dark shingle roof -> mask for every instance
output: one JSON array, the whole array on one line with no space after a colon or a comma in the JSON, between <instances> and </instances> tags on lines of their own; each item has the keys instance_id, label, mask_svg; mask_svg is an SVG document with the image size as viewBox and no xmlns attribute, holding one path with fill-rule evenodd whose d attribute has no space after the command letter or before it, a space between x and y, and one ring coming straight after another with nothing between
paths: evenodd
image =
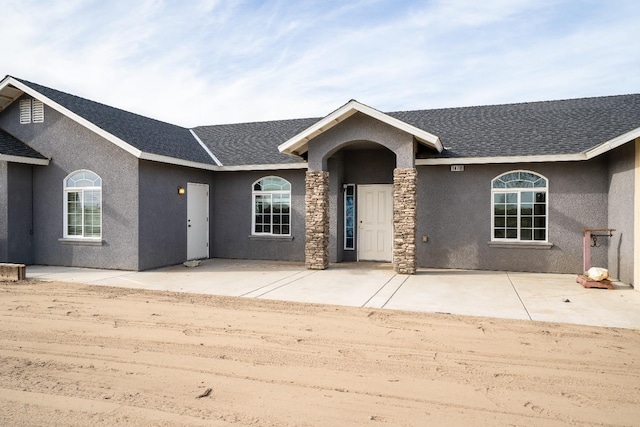
<instances>
[{"instance_id":1,"label":"dark shingle roof","mask_svg":"<svg viewBox=\"0 0 640 427\"><path fill-rule=\"evenodd\" d=\"M488 157L575 154L584 152L620 135L640 127L640 94L499 105L393 112L387 114L439 137L446 149L441 153L432 152L420 156L437 158ZM317 122L322 118L303 119L197 127L194 131L224 165L239 165L298 162L302 159L279 153L276 147Z\"/></svg>"},{"instance_id":2,"label":"dark shingle roof","mask_svg":"<svg viewBox=\"0 0 640 427\"><path fill-rule=\"evenodd\" d=\"M15 78L19 81L104 130L143 152L206 164L216 164L191 134L189 129L142 116L92 101L20 79Z\"/></svg>"},{"instance_id":3,"label":"dark shingle roof","mask_svg":"<svg viewBox=\"0 0 640 427\"><path fill-rule=\"evenodd\" d=\"M441 153L432 152L420 153L421 157L445 158L553 155L582 153L622 134L640 128L640 94L499 105L393 112L387 114L439 137L446 150ZM16 79L143 152L208 164L216 164L187 129L118 109L26 81ZM317 122L322 118L309 118L273 121L206 126L200 126L192 129L223 165L261 165L303 162L302 158L280 153L277 147Z\"/></svg>"},{"instance_id":4,"label":"dark shingle roof","mask_svg":"<svg viewBox=\"0 0 640 427\"><path fill-rule=\"evenodd\" d=\"M0 128L0 154L12 156L23 157L37 159L46 159L46 157L41 154L5 131Z\"/></svg>"},{"instance_id":5,"label":"dark shingle roof","mask_svg":"<svg viewBox=\"0 0 640 427\"><path fill-rule=\"evenodd\" d=\"M584 152L620 135L640 127L640 94L501 105L412 111L388 113L389 115L439 136L446 149L436 157L480 157L573 154Z\"/></svg>"},{"instance_id":6,"label":"dark shingle roof","mask_svg":"<svg viewBox=\"0 0 640 427\"><path fill-rule=\"evenodd\" d=\"M194 131L207 147L213 152L223 165L248 165L290 163L304 162L304 160L300 157L280 153L276 147L317 122L319 118L301 119L247 123L196 127Z\"/></svg>"}]
</instances>

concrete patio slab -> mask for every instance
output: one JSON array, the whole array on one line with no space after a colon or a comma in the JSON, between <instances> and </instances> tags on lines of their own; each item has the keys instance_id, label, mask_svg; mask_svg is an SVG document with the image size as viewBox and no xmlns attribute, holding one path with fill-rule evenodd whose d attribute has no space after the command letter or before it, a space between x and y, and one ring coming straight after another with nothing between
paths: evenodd
<instances>
[{"instance_id":1,"label":"concrete patio slab","mask_svg":"<svg viewBox=\"0 0 640 427\"><path fill-rule=\"evenodd\" d=\"M515 291L506 273L498 272L448 270L419 270L416 275L410 276L384 308L415 311L437 312L464 315L482 316L530 320L530 318L522 302Z\"/></svg>"},{"instance_id":2,"label":"concrete patio slab","mask_svg":"<svg viewBox=\"0 0 640 427\"><path fill-rule=\"evenodd\" d=\"M629 286L615 282L615 290L587 289L575 282L576 275L428 269L419 269L416 275L402 275L394 273L390 264L370 263L350 263L332 264L329 269L320 271L307 270L303 263L210 259L193 268L180 265L150 271L138 272L63 267L27 266L27 279L76 282L121 287L303 302L414 311L580 324L600 326L640 329L640 293Z\"/></svg>"},{"instance_id":3,"label":"concrete patio slab","mask_svg":"<svg viewBox=\"0 0 640 427\"><path fill-rule=\"evenodd\" d=\"M551 274L517 273L507 273L520 297L524 302L532 320L543 321L560 321L564 323L569 323L628 328L640 328L640 293L629 286L618 282L614 283L614 290L600 289L587 289L575 282L576 275Z\"/></svg>"},{"instance_id":4,"label":"concrete patio slab","mask_svg":"<svg viewBox=\"0 0 640 427\"><path fill-rule=\"evenodd\" d=\"M266 293L259 295L260 298L313 303L344 305L360 307L365 304L396 275L392 270L360 269L347 269L341 268L316 271L316 274L305 276Z\"/></svg>"}]
</instances>

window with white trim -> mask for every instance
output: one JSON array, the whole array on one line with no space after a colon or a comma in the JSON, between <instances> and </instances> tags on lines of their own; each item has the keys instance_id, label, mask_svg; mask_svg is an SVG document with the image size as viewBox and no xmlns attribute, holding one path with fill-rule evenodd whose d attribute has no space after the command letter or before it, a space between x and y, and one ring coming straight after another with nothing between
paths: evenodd
<instances>
[{"instance_id":1,"label":"window with white trim","mask_svg":"<svg viewBox=\"0 0 640 427\"><path fill-rule=\"evenodd\" d=\"M252 235L278 235L289 236L291 233L291 216L290 212L291 200L291 185L287 180L274 176L271 176L262 178L254 183L252 187L253 208L252 211Z\"/></svg>"},{"instance_id":2,"label":"window with white trim","mask_svg":"<svg viewBox=\"0 0 640 427\"><path fill-rule=\"evenodd\" d=\"M39 123L44 123L44 105L42 101L35 99L22 99L19 104L20 112L20 124Z\"/></svg>"},{"instance_id":3,"label":"window with white trim","mask_svg":"<svg viewBox=\"0 0 640 427\"><path fill-rule=\"evenodd\" d=\"M492 240L509 242L514 241L539 241L546 242L548 237L548 180L541 175L528 171L512 171L492 179Z\"/></svg>"},{"instance_id":4,"label":"window with white trim","mask_svg":"<svg viewBox=\"0 0 640 427\"><path fill-rule=\"evenodd\" d=\"M102 229L101 225L102 217L102 182L100 177L93 172L86 170L81 170L72 173L64 179L64 238L75 238L98 239L102 237Z\"/></svg>"}]
</instances>

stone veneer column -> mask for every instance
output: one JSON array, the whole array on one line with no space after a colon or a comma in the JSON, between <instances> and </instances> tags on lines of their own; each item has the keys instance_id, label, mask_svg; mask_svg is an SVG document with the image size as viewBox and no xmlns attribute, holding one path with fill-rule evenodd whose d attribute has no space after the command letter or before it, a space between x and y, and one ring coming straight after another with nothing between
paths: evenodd
<instances>
[{"instance_id":1,"label":"stone veneer column","mask_svg":"<svg viewBox=\"0 0 640 427\"><path fill-rule=\"evenodd\" d=\"M400 274L415 274L417 265L416 248L416 204L417 170L414 168L395 168L394 173L393 220L394 220L393 261L395 271Z\"/></svg>"},{"instance_id":2,"label":"stone veneer column","mask_svg":"<svg viewBox=\"0 0 640 427\"><path fill-rule=\"evenodd\" d=\"M329 173L324 171L306 171L305 220L306 233L305 254L305 261L307 269L320 270L328 268L329 262Z\"/></svg>"}]
</instances>

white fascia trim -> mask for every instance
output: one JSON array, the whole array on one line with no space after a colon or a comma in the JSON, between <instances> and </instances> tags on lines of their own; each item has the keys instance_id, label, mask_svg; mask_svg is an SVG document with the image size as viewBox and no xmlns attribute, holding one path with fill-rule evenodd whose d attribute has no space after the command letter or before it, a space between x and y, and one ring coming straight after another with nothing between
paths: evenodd
<instances>
[{"instance_id":1,"label":"white fascia trim","mask_svg":"<svg viewBox=\"0 0 640 427\"><path fill-rule=\"evenodd\" d=\"M366 105L358 103L357 101L353 101L358 106L359 111L397 128L405 132L413 135L417 139L440 152L442 152L444 148L438 136L425 131L407 123L379 111Z\"/></svg>"},{"instance_id":2,"label":"white fascia trim","mask_svg":"<svg viewBox=\"0 0 640 427\"><path fill-rule=\"evenodd\" d=\"M269 164L259 165L248 165L226 166L221 166L214 169L217 171L254 171L277 170L281 170L285 169L289 170L296 169L307 169L309 165L305 162L300 162L298 163Z\"/></svg>"},{"instance_id":3,"label":"white fascia trim","mask_svg":"<svg viewBox=\"0 0 640 427\"><path fill-rule=\"evenodd\" d=\"M175 165L207 170L217 170L221 166L209 164L185 160L167 156L161 155L145 152L141 152L141 154L137 157L141 160L146 160Z\"/></svg>"},{"instance_id":4,"label":"white fascia trim","mask_svg":"<svg viewBox=\"0 0 640 427\"><path fill-rule=\"evenodd\" d=\"M288 154L301 154L307 151L304 147L310 140L348 118L357 112L360 112L413 135L417 139L441 152L443 147L439 137L404 122L356 101L352 100L346 104L308 128L278 146L279 151Z\"/></svg>"},{"instance_id":5,"label":"white fascia trim","mask_svg":"<svg viewBox=\"0 0 640 427\"><path fill-rule=\"evenodd\" d=\"M589 160L630 142L640 137L640 127L603 143L585 152L574 154L550 155L514 156L480 157L468 158L450 158L416 159L415 166L428 165L478 164L507 163L525 163L548 162L579 161Z\"/></svg>"},{"instance_id":6,"label":"white fascia trim","mask_svg":"<svg viewBox=\"0 0 640 427\"><path fill-rule=\"evenodd\" d=\"M194 131L193 129L189 129L190 132L203 149L205 150L215 163L219 166L223 166L222 164L219 160L209 149L197 135Z\"/></svg>"},{"instance_id":7,"label":"white fascia trim","mask_svg":"<svg viewBox=\"0 0 640 427\"><path fill-rule=\"evenodd\" d=\"M586 154L566 154L564 155L545 155L523 156L507 156L485 157L449 158L419 159L415 161L416 166L429 165L443 165L466 164L484 164L507 163L524 163L547 162L576 161L587 160Z\"/></svg>"},{"instance_id":8,"label":"white fascia trim","mask_svg":"<svg viewBox=\"0 0 640 427\"><path fill-rule=\"evenodd\" d=\"M629 142L633 141L640 136L640 128L637 128L631 131L614 138L592 149L588 150L585 154L587 159L590 159L597 156L605 153Z\"/></svg>"},{"instance_id":9,"label":"white fascia trim","mask_svg":"<svg viewBox=\"0 0 640 427\"><path fill-rule=\"evenodd\" d=\"M0 90L8 84L10 84L18 88L29 95L41 101L57 111L97 134L113 143L119 147L139 158L141 157L142 151L132 146L119 138L104 130L87 120L67 109L54 101L9 76L0 86Z\"/></svg>"},{"instance_id":10,"label":"white fascia trim","mask_svg":"<svg viewBox=\"0 0 640 427\"><path fill-rule=\"evenodd\" d=\"M49 165L50 159L38 159L26 157L0 154L0 161L5 161L14 163L18 163L36 165L40 165L45 166Z\"/></svg>"}]
</instances>

